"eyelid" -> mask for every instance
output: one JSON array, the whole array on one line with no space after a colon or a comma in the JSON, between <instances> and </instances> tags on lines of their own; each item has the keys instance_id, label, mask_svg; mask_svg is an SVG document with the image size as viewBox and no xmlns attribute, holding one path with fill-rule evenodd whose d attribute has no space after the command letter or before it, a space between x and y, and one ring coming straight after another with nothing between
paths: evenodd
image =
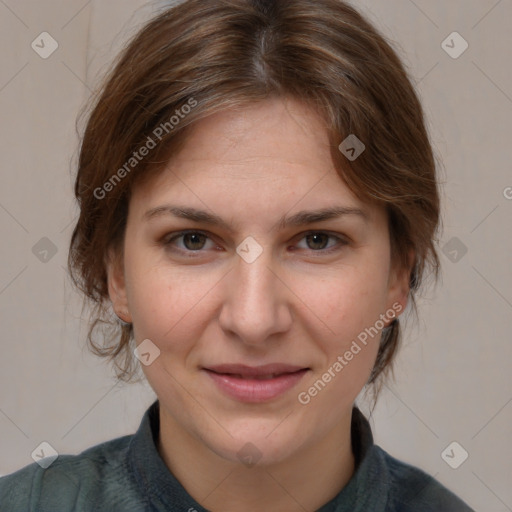
<instances>
[{"instance_id":1,"label":"eyelid","mask_svg":"<svg viewBox=\"0 0 512 512\"><path fill-rule=\"evenodd\" d=\"M302 232L296 235L301 237L300 239L304 238L309 235L316 234L324 234L330 237L335 238L346 243L350 243L350 239L347 235L337 232L333 232L328 230L322 229L312 229L307 231Z\"/></svg>"}]
</instances>

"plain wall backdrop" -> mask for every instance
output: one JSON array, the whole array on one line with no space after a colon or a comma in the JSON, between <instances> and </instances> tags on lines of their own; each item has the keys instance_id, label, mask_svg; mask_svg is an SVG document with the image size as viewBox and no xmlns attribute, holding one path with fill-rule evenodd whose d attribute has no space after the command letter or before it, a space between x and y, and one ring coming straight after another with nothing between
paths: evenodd
<instances>
[{"instance_id":1,"label":"plain wall backdrop","mask_svg":"<svg viewBox=\"0 0 512 512\"><path fill-rule=\"evenodd\" d=\"M376 443L396 457L426 470L479 511L498 512L512 511L511 463L512 387L510 367L512 322L511 222L512 218L512 129L512 0L366 0L353 3L390 38L407 66L423 102L434 147L441 164L444 228L439 243L442 265L442 281L419 300L420 322L407 328L396 364L396 382L390 382L384 389L371 420ZM85 344L87 324L80 297L71 286L66 269L67 248L77 212L72 192L78 143L75 127L77 115L101 75L123 44L163 3L138 0L0 0L0 38L2 45L2 65L0 69L0 153L1 157L0 202L1 260L0 271L0 474L10 473L32 462L31 453L44 440L61 453L78 453L94 444L135 432L145 410L156 397L148 385L117 385L109 365L88 353ZM455 470L441 456L448 453L451 464L461 460L464 449L470 456ZM51 50L51 40L41 32L48 32L59 46L47 59L39 54ZM45 37L45 48L30 46ZM454 451L444 450L456 440Z\"/></svg>"}]
</instances>

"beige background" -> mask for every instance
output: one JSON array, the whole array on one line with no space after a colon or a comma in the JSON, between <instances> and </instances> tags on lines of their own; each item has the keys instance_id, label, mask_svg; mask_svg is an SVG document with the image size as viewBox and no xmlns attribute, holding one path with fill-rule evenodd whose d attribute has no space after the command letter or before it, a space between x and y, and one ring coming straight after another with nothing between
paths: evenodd
<instances>
[{"instance_id":1,"label":"beige background","mask_svg":"<svg viewBox=\"0 0 512 512\"><path fill-rule=\"evenodd\" d=\"M512 198L511 148L512 110L511 26L512 4L510 0L367 0L356 3L395 43L416 82L427 112L432 138L443 166L444 230L440 244L444 280L420 302L421 322L409 328L397 365L397 382L385 388L372 420L376 441L394 456L424 469L465 499L476 510L495 512L512 511L511 464L512 386L510 373L512 318L511 228ZM116 385L109 368L85 350L85 323L80 321L81 301L67 279L65 268L68 242L76 212L71 192L77 144L74 120L97 76L128 37L163 3L128 0L0 0L0 33L3 63L0 70L1 154L0 220L1 246L0 285L1 356L0 361L0 474L8 473L32 462L30 454L41 441L48 441L61 453L77 453L96 443L134 432L154 395L147 385ZM457 470L447 466L440 454L454 440L468 451L469 457ZM42 59L31 47L31 43L42 31L48 31L60 46L48 59ZM449 56L440 45L451 32L458 31L470 46L457 60ZM44 236L51 240L58 252L44 264L31 250ZM444 245L455 236L468 252L456 263Z\"/></svg>"}]
</instances>

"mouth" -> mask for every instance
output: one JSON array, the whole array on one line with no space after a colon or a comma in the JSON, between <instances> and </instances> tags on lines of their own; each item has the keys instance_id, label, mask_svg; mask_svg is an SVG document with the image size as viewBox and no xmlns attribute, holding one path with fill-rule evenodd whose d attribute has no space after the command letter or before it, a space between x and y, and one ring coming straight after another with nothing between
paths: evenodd
<instances>
[{"instance_id":1,"label":"mouth","mask_svg":"<svg viewBox=\"0 0 512 512\"><path fill-rule=\"evenodd\" d=\"M311 368L277 363L255 367L235 364L227 364L208 367L203 368L204 372L213 380L219 390L225 395L238 401L249 403L260 403L274 399L282 395L295 386Z\"/></svg>"}]
</instances>

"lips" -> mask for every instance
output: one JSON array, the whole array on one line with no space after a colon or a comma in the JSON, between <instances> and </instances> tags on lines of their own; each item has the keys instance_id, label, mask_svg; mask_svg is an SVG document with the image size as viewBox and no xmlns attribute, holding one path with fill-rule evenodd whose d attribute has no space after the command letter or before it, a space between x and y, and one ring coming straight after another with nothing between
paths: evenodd
<instances>
[{"instance_id":1,"label":"lips","mask_svg":"<svg viewBox=\"0 0 512 512\"><path fill-rule=\"evenodd\" d=\"M249 379L263 379L296 372L307 368L299 366L277 363L273 363L255 367L238 364L225 364L207 367L206 370L209 370L219 374L227 374L235 377Z\"/></svg>"},{"instance_id":2,"label":"lips","mask_svg":"<svg viewBox=\"0 0 512 512\"><path fill-rule=\"evenodd\" d=\"M276 398L295 386L298 382L310 368L279 363L274 363L255 367L238 364L225 364L205 367L204 370L222 392L228 396L242 402L251 402L255 403L267 401Z\"/></svg>"}]
</instances>

